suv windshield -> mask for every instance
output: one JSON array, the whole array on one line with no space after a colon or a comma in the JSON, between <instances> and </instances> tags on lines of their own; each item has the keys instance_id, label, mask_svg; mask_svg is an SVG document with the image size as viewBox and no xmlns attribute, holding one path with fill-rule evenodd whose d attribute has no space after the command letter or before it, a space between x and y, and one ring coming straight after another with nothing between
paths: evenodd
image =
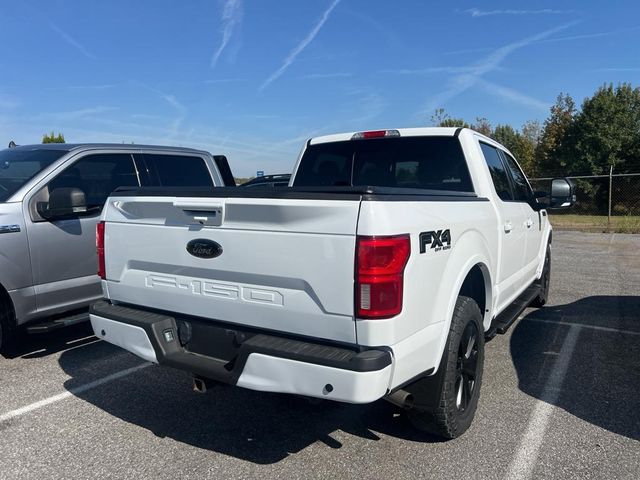
<instances>
[{"instance_id":1,"label":"suv windshield","mask_svg":"<svg viewBox=\"0 0 640 480\"><path fill-rule=\"evenodd\" d=\"M463 151L457 138L440 136L424 136L343 141L310 145L305 152L295 177L294 186L372 186L410 188L464 192L474 192Z\"/></svg>"},{"instance_id":2,"label":"suv windshield","mask_svg":"<svg viewBox=\"0 0 640 480\"><path fill-rule=\"evenodd\" d=\"M68 152L64 150L43 150L5 149L0 152L0 202L4 202L29 180L40 171Z\"/></svg>"}]
</instances>

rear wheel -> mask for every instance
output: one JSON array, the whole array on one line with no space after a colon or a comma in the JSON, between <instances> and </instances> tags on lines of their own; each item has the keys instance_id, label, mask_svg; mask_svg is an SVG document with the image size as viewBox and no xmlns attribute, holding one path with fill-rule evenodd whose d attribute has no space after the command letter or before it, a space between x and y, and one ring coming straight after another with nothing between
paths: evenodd
<instances>
[{"instance_id":1,"label":"rear wheel","mask_svg":"<svg viewBox=\"0 0 640 480\"><path fill-rule=\"evenodd\" d=\"M550 286L551 266L551 248L548 244L547 247L543 270L541 277L538 282L539 286L539 291L538 295L534 298L530 305L533 307L541 307L545 305L547 301L549 293Z\"/></svg>"},{"instance_id":2,"label":"rear wheel","mask_svg":"<svg viewBox=\"0 0 640 480\"><path fill-rule=\"evenodd\" d=\"M472 423L477 406L481 386L484 360L484 335L482 329L482 317L477 303L469 297L460 296L457 300L445 351L439 368L444 368L442 381L436 394L437 400L435 408L431 410L414 409L407 412L409 419L416 428L448 439L457 437L466 431ZM416 406L421 403L420 395L433 396L433 392L421 391L421 381L426 389L433 384L424 379L418 381L413 389Z\"/></svg>"},{"instance_id":3,"label":"rear wheel","mask_svg":"<svg viewBox=\"0 0 640 480\"><path fill-rule=\"evenodd\" d=\"M19 331L15 324L15 321L13 311L10 305L0 297L0 354L6 356L10 357L17 351L18 343L20 339Z\"/></svg>"}]
</instances>

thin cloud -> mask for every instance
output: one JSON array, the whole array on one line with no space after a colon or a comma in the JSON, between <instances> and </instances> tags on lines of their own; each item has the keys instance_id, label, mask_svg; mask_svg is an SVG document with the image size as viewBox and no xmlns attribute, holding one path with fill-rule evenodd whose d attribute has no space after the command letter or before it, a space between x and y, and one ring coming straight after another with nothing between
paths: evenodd
<instances>
[{"instance_id":1,"label":"thin cloud","mask_svg":"<svg viewBox=\"0 0 640 480\"><path fill-rule=\"evenodd\" d=\"M440 106L476 85L487 73L494 71L499 68L501 64L509 55L518 50L540 41L549 37L578 23L574 21L539 33L518 41L503 46L493 51L478 63L476 63L468 66L473 68L471 72L454 76L451 80L451 86L446 90L433 97L427 104L425 110L430 111Z\"/></svg>"},{"instance_id":2,"label":"thin cloud","mask_svg":"<svg viewBox=\"0 0 640 480\"><path fill-rule=\"evenodd\" d=\"M82 119L95 115L99 115L117 110L117 107L107 106L96 106L76 110L60 112L44 113L39 116L42 118L57 121L66 121Z\"/></svg>"},{"instance_id":3,"label":"thin cloud","mask_svg":"<svg viewBox=\"0 0 640 480\"><path fill-rule=\"evenodd\" d=\"M226 0L224 6L221 20L222 26L222 39L218 48L214 53L211 60L211 68L215 67L221 55L227 46L230 40L236 26L241 23L243 13L241 0Z\"/></svg>"},{"instance_id":4,"label":"thin cloud","mask_svg":"<svg viewBox=\"0 0 640 480\"><path fill-rule=\"evenodd\" d=\"M0 94L0 108L5 109L11 109L15 108L19 106L19 102L13 98L5 95Z\"/></svg>"},{"instance_id":5,"label":"thin cloud","mask_svg":"<svg viewBox=\"0 0 640 480\"><path fill-rule=\"evenodd\" d=\"M99 85L74 85L51 87L47 88L47 90L60 91L60 90L65 91L69 90L70 91L99 91L108 90L114 88L118 86L118 84L101 84Z\"/></svg>"},{"instance_id":6,"label":"thin cloud","mask_svg":"<svg viewBox=\"0 0 640 480\"><path fill-rule=\"evenodd\" d=\"M556 43L554 42L572 41L605 37L617 35L636 31L640 30L640 26L634 27L602 32L596 32L584 34L547 38L531 43L533 44ZM455 50L446 52L443 52L443 55L451 55L486 52L493 50L491 47L485 47L481 48L475 48Z\"/></svg>"},{"instance_id":7,"label":"thin cloud","mask_svg":"<svg viewBox=\"0 0 640 480\"><path fill-rule=\"evenodd\" d=\"M636 72L640 71L640 67L614 67L610 68L602 68L594 69L591 71L598 72Z\"/></svg>"},{"instance_id":8,"label":"thin cloud","mask_svg":"<svg viewBox=\"0 0 640 480\"><path fill-rule=\"evenodd\" d=\"M285 59L282 66L269 77L265 81L261 86L259 90L262 91L273 82L280 77L295 60L298 55L312 42L328 19L331 13L341 0L333 0L330 6L324 12L320 20L312 30L308 34L290 53Z\"/></svg>"},{"instance_id":9,"label":"thin cloud","mask_svg":"<svg viewBox=\"0 0 640 480\"><path fill-rule=\"evenodd\" d=\"M220 79L213 79L205 80L201 83L208 84L212 84L231 83L236 83L245 82L248 80L245 78L222 78Z\"/></svg>"},{"instance_id":10,"label":"thin cloud","mask_svg":"<svg viewBox=\"0 0 640 480\"><path fill-rule=\"evenodd\" d=\"M532 97L510 88L502 86L483 80L479 80L478 84L486 91L491 94L499 97L511 102L520 104L529 107L545 111L549 109L550 104Z\"/></svg>"},{"instance_id":11,"label":"thin cloud","mask_svg":"<svg viewBox=\"0 0 640 480\"><path fill-rule=\"evenodd\" d=\"M611 36L640 30L640 26L603 32L597 32L585 34L581 34L569 36L551 38L540 41L539 43L548 43L564 41L572 41L577 40L597 38Z\"/></svg>"},{"instance_id":12,"label":"thin cloud","mask_svg":"<svg viewBox=\"0 0 640 480\"><path fill-rule=\"evenodd\" d=\"M480 17L500 15L511 15L515 16L536 15L559 15L573 13L575 12L572 10L561 10L549 9L527 10L507 9L487 10L481 10L477 8L473 8L465 10L460 13L465 13L470 15L473 17Z\"/></svg>"},{"instance_id":13,"label":"thin cloud","mask_svg":"<svg viewBox=\"0 0 640 480\"><path fill-rule=\"evenodd\" d=\"M422 75L438 73L448 73L453 74L468 73L472 73L475 71L475 67L471 66L442 66L438 67L431 67L419 69L408 69L386 70L381 71L381 73L384 73L400 75Z\"/></svg>"},{"instance_id":14,"label":"thin cloud","mask_svg":"<svg viewBox=\"0 0 640 480\"><path fill-rule=\"evenodd\" d=\"M157 95L175 109L177 114L173 121L171 122L170 127L171 135L174 136L177 134L179 129L187 114L187 108L180 102L177 99L174 95L166 93L162 91L143 83L135 82L143 88Z\"/></svg>"},{"instance_id":15,"label":"thin cloud","mask_svg":"<svg viewBox=\"0 0 640 480\"><path fill-rule=\"evenodd\" d=\"M97 60L97 57L90 52L81 44L70 35L64 31L54 23L48 20L49 27L61 37L65 41L76 49L83 55L88 58L92 60Z\"/></svg>"},{"instance_id":16,"label":"thin cloud","mask_svg":"<svg viewBox=\"0 0 640 480\"><path fill-rule=\"evenodd\" d=\"M303 75L299 78L304 79L318 79L337 78L341 78L352 77L353 75L352 73L344 72L337 72L333 73L315 73Z\"/></svg>"}]
</instances>

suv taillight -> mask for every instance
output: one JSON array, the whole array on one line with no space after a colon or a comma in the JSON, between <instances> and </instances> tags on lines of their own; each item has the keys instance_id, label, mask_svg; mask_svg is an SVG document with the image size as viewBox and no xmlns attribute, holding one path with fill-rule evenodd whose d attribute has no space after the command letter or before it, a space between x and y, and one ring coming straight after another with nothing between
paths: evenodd
<instances>
[{"instance_id":1,"label":"suv taillight","mask_svg":"<svg viewBox=\"0 0 640 480\"><path fill-rule=\"evenodd\" d=\"M357 254L355 287L356 291L356 317L366 319L379 319L392 317L399 314L402 310L403 292L403 275L410 253L410 235L400 235L398 236L370 237L359 236L357 239L356 256Z\"/></svg>"},{"instance_id":2,"label":"suv taillight","mask_svg":"<svg viewBox=\"0 0 640 480\"><path fill-rule=\"evenodd\" d=\"M105 222L102 221L97 224L96 229L96 246L98 261L98 274L100 278L104 280L106 279L104 242L105 238Z\"/></svg>"}]
</instances>

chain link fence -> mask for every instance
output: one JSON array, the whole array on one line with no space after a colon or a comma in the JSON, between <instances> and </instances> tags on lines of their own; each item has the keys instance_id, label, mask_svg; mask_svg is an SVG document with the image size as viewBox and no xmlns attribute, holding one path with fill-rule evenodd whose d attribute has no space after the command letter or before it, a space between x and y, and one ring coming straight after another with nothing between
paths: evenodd
<instances>
[{"instance_id":1,"label":"chain link fence","mask_svg":"<svg viewBox=\"0 0 640 480\"><path fill-rule=\"evenodd\" d=\"M569 210L550 211L551 224L557 228L575 229L593 231L604 231L630 233L640 233L640 173L632 173L616 174L612 172L608 175L597 175L568 177L576 184L576 204ZM534 178L529 180L533 189L537 191L549 191L552 178Z\"/></svg>"}]
</instances>

